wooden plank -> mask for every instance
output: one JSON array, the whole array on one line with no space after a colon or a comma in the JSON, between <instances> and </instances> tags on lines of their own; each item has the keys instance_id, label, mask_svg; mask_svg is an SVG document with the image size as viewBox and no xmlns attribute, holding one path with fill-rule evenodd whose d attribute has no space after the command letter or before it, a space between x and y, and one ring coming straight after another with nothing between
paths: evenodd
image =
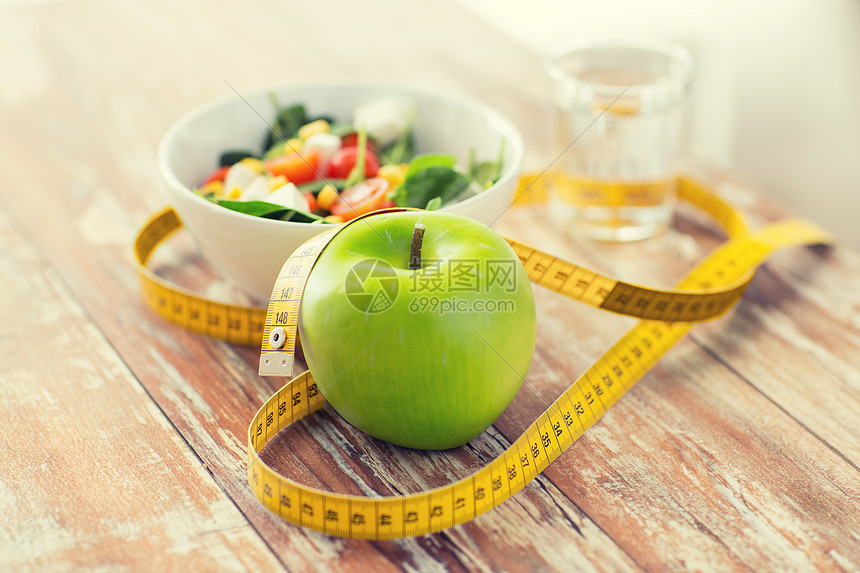
<instances>
[{"instance_id":1,"label":"wooden plank","mask_svg":"<svg viewBox=\"0 0 860 573\"><path fill-rule=\"evenodd\" d=\"M275 389L277 381L261 379L254 374L256 354L197 336L165 323L142 305L127 251L133 230L153 203L146 182L134 178L141 165L154 164L149 150L127 144L127 140L148 140L154 150L158 134L153 133L147 94L126 93L122 100L106 102L98 91L87 92L65 127L73 132L86 131L96 144L78 153L105 167L95 173L85 164L65 161L59 173L36 169L32 158L7 141L0 143L26 169L3 176L8 189L28 187L50 190L73 186L75 193L51 193L47 205L43 196L9 194L14 211L30 229L49 224L54 233L36 237L104 333L169 418L289 568L325 570L396 570L404 568L463 570L516 563L526 566L564 570L573 562L588 570L631 570L637 567L610 539L586 519L550 485L538 486L480 521L449 532L420 539L374 543L338 540L287 525L261 508L251 497L245 482L244 440L247 424L260 401ZM291 445L298 476L314 484L323 479L333 486L361 488L368 482L386 492L444 483L467 462L473 467L481 458L466 448L454 455L435 454L429 467L426 456L405 450L394 454L382 444L375 455L365 436L348 427L333 435L326 427ZM93 28L85 8L83 16L70 10L65 16L81 26L48 27L40 34L53 35L70 50L62 57L109 70L117 54L98 55L87 50L94 44L107 44L118 39L116 29ZM43 142L53 156L72 155L71 141L51 141L49 132L26 116L9 119L16 128ZM355 475L345 471L339 448L347 448L346 456L376 461ZM117 18L124 38L141 31L130 15L110 14ZM497 441L489 435L479 443L485 459L501 450ZM114 135L115 120L142 112L134 123L120 122L124 138ZM86 78L115 90L114 79L83 72ZM41 102L47 114L67 104L57 98ZM81 72L80 63L71 70L55 70L60 78ZM102 103L113 110L108 118L102 115ZM84 33L94 35L86 42L73 36ZM533 532L521 527L524 521L534 527ZM180 243L178 260L187 254Z\"/></svg>"},{"instance_id":2,"label":"wooden plank","mask_svg":"<svg viewBox=\"0 0 860 573\"><path fill-rule=\"evenodd\" d=\"M856 351L860 338L860 326L854 318L856 307L860 303L857 273L860 263L857 253L841 244L829 249L797 248L774 256L762 269L729 320L699 326L690 334L693 339L739 374L855 466L860 465L860 357ZM697 222L707 220L690 217L690 210L684 210L676 220L676 228L665 236L641 245L590 245L587 254L592 264L619 277L650 284L672 286L671 276L679 277L723 240L696 229ZM706 171L699 166L699 172L748 214L753 228L790 216L784 209L752 190L749 184L740 179ZM750 331L756 333L755 344L751 343Z\"/></svg>"},{"instance_id":3,"label":"wooden plank","mask_svg":"<svg viewBox=\"0 0 860 573\"><path fill-rule=\"evenodd\" d=\"M13 168L0 173L0 190L14 214L125 363L288 569L304 570L632 569L642 565L652 569L794 565L852 569L859 561L851 550L851 508L857 509L855 472L840 456L852 446L843 413L828 431L812 428L840 453L825 448L785 414L801 400L766 401L750 390L756 379L742 373L744 383L732 372L692 343L678 350L688 353L663 366L648 381L684 396L681 402L641 387L534 484L496 510L463 527L418 539L377 543L337 540L284 524L263 510L250 495L244 479L245 426L258 405L279 383L255 376L256 350L235 348L179 330L149 313L140 302L127 251L134 229L161 202L153 152L163 131L180 113L210 97L227 93L223 77L239 89L266 83L288 63L289 79L372 76L471 93L512 116L526 133L531 169L544 166L543 77L537 60L447 3L345 5L328 2L285 7L239 5L212 10L195 2L181 4L120 2L103 5L79 1L6 10L0 53L16 53L22 44L32 48L31 75L41 81L0 84L4 127L17 138L0 138L0 151ZM536 292L541 318L538 353L526 386L492 431L467 448L444 454L418 454L369 440L329 413L291 431L271 455L274 464L307 484L324 484L339 491L407 491L448 482L496 454L504 442L519 434L558 392L631 324L629 320L578 307L552 294ZM555 252L637 281L669 284L718 238L692 223L680 222L691 238L675 232L661 242L606 249L569 244L542 216L511 214L506 228ZM726 391L734 391L756 407L753 413L717 394L700 377L690 382L683 368L706 368ZM384 13L364 30L369 40L358 54L352 43L352 24L364 11ZM749 447L737 464L727 436ZM848 337L838 355L848 367L855 363L845 356L857 345ZM329 41L310 51L308 44L323 27ZM193 261L193 254L179 243L173 261ZM253 22L253 38L236 32L236 22ZM836 509L834 526L824 522L821 512L831 503ZM790 374L792 361L787 340L780 367ZM193 282L202 276L183 267L175 274ZM828 414L828 403L812 409L812 422ZM847 260L840 274L857 277L856 264ZM807 495L800 501L781 490L797 488ZM761 357L753 352L742 360L757 368ZM821 475L804 476L804 467L821 468ZM734 508L739 524L719 512ZM771 540L777 545L776 555L766 556ZM839 304L852 305L847 289ZM335 8L341 18L322 17ZM726 434L727 422L740 429Z\"/></svg>"},{"instance_id":4,"label":"wooden plank","mask_svg":"<svg viewBox=\"0 0 860 573\"><path fill-rule=\"evenodd\" d=\"M856 299L856 291L849 292L853 253L840 247L830 255L846 261L836 268L810 250L799 249L778 256L763 274L777 280L757 279L736 314L693 330L692 339L678 347L591 432L545 472L547 476L645 568L850 569L860 563L856 536L845 531L856 531L860 505L860 473L843 451L850 453L857 434L856 368L844 367L857 361L848 351L857 333L830 312L818 312L814 304L822 302L822 286L840 288L839 296L831 296L837 309ZM682 237L675 231L649 245L586 245L542 228L539 208L511 211L503 227L514 234L527 235L553 252L628 279L668 287L717 242L717 237L696 230L696 223L682 214L677 226L693 234ZM590 330L578 353L545 355L552 372L580 371L599 354L593 343L606 333ZM808 331L818 351L798 360L776 329L763 326L771 315L774 324L792 323L791 332ZM533 385L549 400L562 391L563 383L529 375ZM550 334L558 346L577 346L576 336L559 327ZM832 365L837 376L820 377L813 386L803 372ZM755 323L740 317L761 304L765 316ZM563 302L546 301L548 316L564 315ZM507 437L519 434L523 420L506 429L503 418L497 425ZM820 283L801 279L802 269L811 269L813 276L831 276ZM712 350L712 338L732 341L731 346ZM816 434L826 427L834 428L826 442ZM737 362L747 375L740 379L730 366ZM800 285L789 286L790 279L779 275L793 275ZM604 460L604 464L582 464L581 460ZM822 334L833 327L832 338Z\"/></svg>"},{"instance_id":5,"label":"wooden plank","mask_svg":"<svg viewBox=\"0 0 860 573\"><path fill-rule=\"evenodd\" d=\"M0 209L0 274L3 284L0 312L0 384L4 423L0 425L0 477L0 568L56 569L142 566L164 569L180 569L191 566L237 570L252 568L279 569L278 561L154 403L41 254L11 227L8 214Z\"/></svg>"},{"instance_id":6,"label":"wooden plank","mask_svg":"<svg viewBox=\"0 0 860 573\"><path fill-rule=\"evenodd\" d=\"M680 345L591 432L545 474L646 569L712 570L829 570L850 569L860 564L860 474L745 382L703 353L693 342ZM576 463L581 457L590 460L589 464Z\"/></svg>"},{"instance_id":7,"label":"wooden plank","mask_svg":"<svg viewBox=\"0 0 860 573\"><path fill-rule=\"evenodd\" d=\"M856 468L860 467L860 356L860 323L857 319L857 310L860 306L860 282L857 271L860 266L860 257L856 251L839 244L835 248L797 249L773 258L760 272L732 318L731 328L719 328L709 325L697 328L694 339L785 411ZM750 189L749 183L734 178L723 186L729 197L744 205L757 223L790 216L785 209ZM746 332L757 332L757 345L744 344L745 338L737 335Z\"/></svg>"},{"instance_id":8,"label":"wooden plank","mask_svg":"<svg viewBox=\"0 0 860 573\"><path fill-rule=\"evenodd\" d=\"M639 569L631 559L548 481L541 477L501 506L469 523L435 534L412 539L378 542L371 544L396 562L402 562L404 553L428 552L444 565L446 572L485 567L491 570L518 568L624 571ZM443 452L422 452L391 445L364 435L327 407L321 414L283 433L264 452L264 459L279 472L307 485L355 495L387 495L419 491L448 483L477 471L504 451L509 442L493 428L463 447ZM344 554L340 565L360 568L364 565ZM366 546L366 542L350 541L349 545Z\"/></svg>"}]
</instances>

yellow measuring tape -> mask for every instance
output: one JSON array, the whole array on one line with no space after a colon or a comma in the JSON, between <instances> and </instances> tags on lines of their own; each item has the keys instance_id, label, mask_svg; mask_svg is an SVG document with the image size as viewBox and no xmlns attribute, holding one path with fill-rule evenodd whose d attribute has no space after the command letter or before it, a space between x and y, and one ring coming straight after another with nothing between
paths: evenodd
<instances>
[{"instance_id":1,"label":"yellow measuring tape","mask_svg":"<svg viewBox=\"0 0 860 573\"><path fill-rule=\"evenodd\" d=\"M758 265L776 248L830 242L830 235L813 224L798 220L784 221L750 234L741 214L703 186L685 178L679 182L678 197L711 214L731 239L701 263L673 290L651 289L608 278L523 244L508 240L523 264L531 280L565 296L600 308L645 319L634 327L578 379L500 456L476 473L454 483L417 494L375 498L337 494L302 485L277 473L260 459L259 452L282 429L326 404L309 370L292 379L263 405L249 426L248 479L254 494L267 508L291 522L336 536L377 539L422 535L466 522L498 505L524 487L590 427L696 322L713 318L727 311L742 295ZM290 256L277 280L267 309L244 308L213 302L175 287L145 267L157 245L182 226L173 209L164 209L143 227L133 247L145 300L162 316L195 331L240 344L261 344L260 374L291 375L302 292L317 257L342 226L315 237ZM521 179L521 190L535 183L534 177Z\"/></svg>"},{"instance_id":2,"label":"yellow measuring tape","mask_svg":"<svg viewBox=\"0 0 860 573\"><path fill-rule=\"evenodd\" d=\"M196 332L233 343L251 346L259 344L266 313L265 308L241 307L211 300L171 283L154 273L147 265L156 248L183 226L174 208L168 207L157 213L142 227L133 244L133 253L144 300L155 311L168 320Z\"/></svg>"},{"instance_id":3,"label":"yellow measuring tape","mask_svg":"<svg viewBox=\"0 0 860 573\"><path fill-rule=\"evenodd\" d=\"M514 240L506 239L525 266L530 280L581 302L603 309L644 319L668 321L700 321L714 318L725 312L741 297L753 274L751 268L746 274L730 284L710 285L694 290L657 290L622 282L564 261ZM152 255L161 243L181 228L182 224L176 212L168 207L153 216L143 227L135 240L133 250L144 297L148 305L165 318L193 331L233 343L255 345L268 339L269 332L264 332L266 312L265 308L248 308L212 301L164 280L146 267ZM740 235L747 227L738 213L705 188L689 180L680 180L678 192L679 198L699 207L717 220L730 236ZM299 272L274 290L273 298L279 297L287 303L276 311L290 311L294 317L299 300L284 294L301 292L293 287L304 284L306 269ZM521 178L520 189L537 186L533 175ZM309 253L301 259L306 262L316 260L309 243L303 249ZM315 245L324 245L331 236L331 232L313 239ZM294 348L282 348L282 353L291 353Z\"/></svg>"}]
</instances>

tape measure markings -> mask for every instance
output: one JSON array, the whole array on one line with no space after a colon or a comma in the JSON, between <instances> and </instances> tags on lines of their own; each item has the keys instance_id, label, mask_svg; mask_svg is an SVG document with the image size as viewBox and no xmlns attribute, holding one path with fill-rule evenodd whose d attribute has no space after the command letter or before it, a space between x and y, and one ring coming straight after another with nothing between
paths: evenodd
<instances>
[{"instance_id":1,"label":"tape measure markings","mask_svg":"<svg viewBox=\"0 0 860 573\"><path fill-rule=\"evenodd\" d=\"M729 284L718 290L705 288L699 292L686 292L678 290L657 290L612 279L568 262L513 240L507 240L525 268L531 281L578 301L606 310L647 320L694 322L716 318L724 313L741 297L753 275L749 273L735 284Z\"/></svg>"},{"instance_id":2,"label":"tape measure markings","mask_svg":"<svg viewBox=\"0 0 860 573\"><path fill-rule=\"evenodd\" d=\"M285 513L279 506L278 514L301 525L335 535L377 539L414 535L436 531L471 519L514 495L551 463L606 412L670 348L692 327L690 323L675 324L640 322L593 365L543 413L501 454L481 470L452 484L415 494L393 498L371 498L329 493L297 484L279 475L261 461L256 450L264 447L265 443L249 443L249 466L252 472L251 479L272 491L276 485L281 492L286 489L301 499L301 511ZM751 237L731 243L715 252L710 263L694 270L680 285L696 286L706 279L715 282L718 271L729 281L746 273L746 266L761 262L774 248L824 238L812 227L800 222L792 222L771 227ZM306 386L313 375L306 373L296 379ZM572 431L574 414L582 431ZM272 405L268 404L260 411L268 414ZM267 438L278 430L264 433ZM374 517L373 526L369 525L369 517ZM488 493L492 493L492 503L488 502ZM285 388L291 388L295 382L289 382ZM361 527L345 527L347 523Z\"/></svg>"},{"instance_id":3,"label":"tape measure markings","mask_svg":"<svg viewBox=\"0 0 860 573\"><path fill-rule=\"evenodd\" d=\"M307 277L322 250L341 228L336 228L316 236L300 247L298 251L288 258L277 278L269 302L262 334L262 352L259 370L260 375L289 376L292 372L296 339L295 335L287 337L283 346L276 348L272 346L271 333L273 328L280 327L286 331L295 333L298 326L298 318L301 300Z\"/></svg>"},{"instance_id":4,"label":"tape measure markings","mask_svg":"<svg viewBox=\"0 0 860 573\"><path fill-rule=\"evenodd\" d=\"M138 234L133 246L133 252L145 302L160 315L170 321L196 332L237 344L252 345L259 342L265 317L265 308L247 308L214 301L204 298L189 290L170 283L157 275L147 266L155 249L182 227L182 223L174 209L168 207L153 215Z\"/></svg>"},{"instance_id":5,"label":"tape measure markings","mask_svg":"<svg viewBox=\"0 0 860 573\"><path fill-rule=\"evenodd\" d=\"M467 521L504 501L521 489L544 469L604 414L607 409L626 391L627 383L617 381L626 389L616 394L610 393L611 401L603 403L604 394L610 391L596 382L591 382L594 371L600 368L599 362L587 372L546 411L501 455L475 475L448 486L402 498L402 515L405 526L398 532L380 523L374 532L363 531L361 537L380 538L425 533L443 528L449 522L435 519L451 513L451 524ZM355 499L350 496L326 493L289 483L288 488L292 491L301 491L303 509L297 516L302 525L337 535L338 529L327 525L326 521L310 520L315 514L314 509L338 498ZM251 469L261 465L261 484L271 484L283 480L261 462L252 443L249 453ZM437 503L430 505L426 514L418 510L425 499L429 504L434 496L447 495L446 489L451 489L451 505L446 507ZM583 431L571 431L567 419L572 421L575 415ZM492 502L479 509L477 501L487 500L487 492L492 492ZM471 497L475 512L466 511L467 497ZM259 435L273 436L277 430L263 433L255 417ZM277 511L283 517L294 520L296 515ZM270 415L271 404L260 410ZM397 507L393 500L387 500L389 508ZM339 522L340 516L329 516L331 521ZM467 496L466 486L472 486L471 496ZM255 472L251 478L255 484L259 477ZM454 490L458 492L457 498L452 497ZM364 516L360 514L358 521L363 522ZM654 355L651 361L656 361L659 355ZM310 373L303 373L303 377L310 377ZM293 381L285 387L293 387ZM665 349L672 345L666 342ZM619 344L624 345L626 338Z\"/></svg>"},{"instance_id":6,"label":"tape measure markings","mask_svg":"<svg viewBox=\"0 0 860 573\"><path fill-rule=\"evenodd\" d=\"M134 253L145 301L160 315L191 330L230 342L249 345L262 343L268 362L260 372L264 375L291 375L294 339L279 349L272 349L268 341L272 328L279 326L289 329L295 326L304 282L302 278L316 259L319 251L339 229L334 229L317 237L309 243L297 266L290 267L294 274L281 272L268 309L251 308L236 314L236 306L207 300L186 289L176 287L156 275L146 266L154 250L168 237L182 227L181 221L174 210L167 208L155 215L143 227L134 244ZM508 240L527 270L531 280L580 302L615 312L652 320L704 320L717 317L729 309L745 290L747 280L723 289L723 295L715 292L686 293L641 287L608 278L518 242ZM731 236L742 233L745 228L742 218L728 205L696 183L682 178L678 188L679 197L717 216L717 220ZM536 188L541 191L542 181L536 181ZM703 287L707 290L712 284L708 280ZM276 316L276 321L268 320L266 316Z\"/></svg>"},{"instance_id":7,"label":"tape measure markings","mask_svg":"<svg viewBox=\"0 0 860 573\"><path fill-rule=\"evenodd\" d=\"M373 539L423 534L465 522L496 506L523 488L605 414L692 326L691 321L716 317L728 310L741 297L753 276L753 268L778 247L828 241L830 236L813 225L797 221L778 222L749 237L743 216L703 187L683 178L678 184L678 196L710 214L732 239L720 247L672 290L651 289L611 279L518 242L508 240L533 281L565 296L603 309L662 322L639 322L555 400L505 451L479 471L452 484L405 496L380 498L335 494L303 486L277 474L260 459L259 452L280 430L326 405L310 371L298 375L265 402L249 426L248 481L254 494L267 508L294 523L335 535ZM307 277L320 253L341 227L315 237L289 258L280 272L268 309L238 307L201 298L160 278L146 267L155 248L183 225L174 211L168 208L155 215L140 232L133 247L145 302L163 317L198 332L241 344L261 343L260 374L283 375L291 374L301 297ZM285 339L269 340L275 328L282 328Z\"/></svg>"}]
</instances>

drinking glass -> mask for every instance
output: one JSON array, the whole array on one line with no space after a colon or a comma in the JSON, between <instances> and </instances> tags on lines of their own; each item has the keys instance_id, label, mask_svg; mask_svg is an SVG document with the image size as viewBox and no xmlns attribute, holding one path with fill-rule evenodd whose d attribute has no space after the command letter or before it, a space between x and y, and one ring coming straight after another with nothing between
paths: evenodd
<instances>
[{"instance_id":1,"label":"drinking glass","mask_svg":"<svg viewBox=\"0 0 860 573\"><path fill-rule=\"evenodd\" d=\"M545 59L546 69L553 80L556 150L559 156L547 190L550 212L571 234L590 239L628 241L643 239L659 233L669 225L675 202L677 182L677 159L682 146L694 61L687 48L654 39L588 37L570 40L549 53Z\"/></svg>"}]
</instances>

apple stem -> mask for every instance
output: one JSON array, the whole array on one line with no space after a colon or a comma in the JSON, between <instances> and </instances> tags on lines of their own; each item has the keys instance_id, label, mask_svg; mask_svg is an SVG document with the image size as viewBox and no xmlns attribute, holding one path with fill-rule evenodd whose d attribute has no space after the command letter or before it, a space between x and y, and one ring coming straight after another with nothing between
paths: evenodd
<instances>
[{"instance_id":1,"label":"apple stem","mask_svg":"<svg viewBox=\"0 0 860 573\"><path fill-rule=\"evenodd\" d=\"M421 269L421 252L425 228L424 223L420 221L415 224L413 231L410 254L409 265L409 270L414 270Z\"/></svg>"}]
</instances>

